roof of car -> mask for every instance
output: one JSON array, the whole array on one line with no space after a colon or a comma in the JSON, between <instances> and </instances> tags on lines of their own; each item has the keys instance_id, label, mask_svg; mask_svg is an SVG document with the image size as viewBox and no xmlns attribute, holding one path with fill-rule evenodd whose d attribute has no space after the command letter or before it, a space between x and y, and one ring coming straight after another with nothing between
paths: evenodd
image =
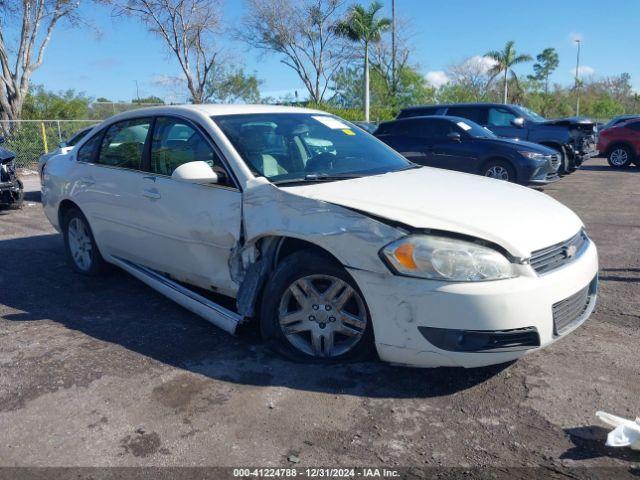
<instances>
[{"instance_id":1,"label":"roof of car","mask_svg":"<svg viewBox=\"0 0 640 480\"><path fill-rule=\"evenodd\" d=\"M152 114L156 115L166 113L174 113L190 111L195 112L209 116L241 114L278 113L310 113L327 114L327 112L299 107L259 104L186 104L182 105L170 105L149 107L132 110L122 113L116 116L123 118L145 114Z\"/></svg>"},{"instance_id":2,"label":"roof of car","mask_svg":"<svg viewBox=\"0 0 640 480\"><path fill-rule=\"evenodd\" d=\"M458 103L446 104L424 105L419 105L415 106L407 107L402 110L406 111L417 110L427 108L439 108L462 107L481 107L502 106L500 107L509 106L514 106L511 104L489 103L480 103Z\"/></svg>"}]
</instances>

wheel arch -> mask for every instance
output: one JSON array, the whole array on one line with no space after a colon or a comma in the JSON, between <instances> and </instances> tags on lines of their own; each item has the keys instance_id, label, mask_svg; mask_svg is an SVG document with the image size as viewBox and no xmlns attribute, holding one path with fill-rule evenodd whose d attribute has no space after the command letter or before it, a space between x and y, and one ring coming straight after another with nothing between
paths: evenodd
<instances>
[{"instance_id":1,"label":"wheel arch","mask_svg":"<svg viewBox=\"0 0 640 480\"><path fill-rule=\"evenodd\" d=\"M60 202L58 209L58 223L61 230L63 227L63 221L66 214L72 209L77 209L82 212L81 208L73 201L69 199L65 199Z\"/></svg>"},{"instance_id":2,"label":"wheel arch","mask_svg":"<svg viewBox=\"0 0 640 480\"><path fill-rule=\"evenodd\" d=\"M482 161L480 169L480 175L484 175L484 170L485 172L487 166L493 162L502 162L508 164L514 170L516 178L513 180L516 182L518 181L519 173L519 168L512 159L505 156L496 155L492 155Z\"/></svg>"},{"instance_id":3,"label":"wheel arch","mask_svg":"<svg viewBox=\"0 0 640 480\"><path fill-rule=\"evenodd\" d=\"M633 146L630 142L623 140L617 140L610 143L607 147L605 154L607 158L611 154L614 149L620 147L624 147L628 149L631 153L634 158L639 157Z\"/></svg>"}]
</instances>

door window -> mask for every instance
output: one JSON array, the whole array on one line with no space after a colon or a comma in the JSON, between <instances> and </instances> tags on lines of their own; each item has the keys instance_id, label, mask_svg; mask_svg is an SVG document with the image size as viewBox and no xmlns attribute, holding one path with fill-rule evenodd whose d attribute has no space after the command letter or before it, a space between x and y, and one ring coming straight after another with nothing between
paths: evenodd
<instances>
[{"instance_id":1,"label":"door window","mask_svg":"<svg viewBox=\"0 0 640 480\"><path fill-rule=\"evenodd\" d=\"M228 177L216 153L202 134L186 121L179 119L167 117L160 117L156 119L152 141L150 169L154 173L161 175L171 176L174 170L183 164L195 161L205 161L219 176L218 184L228 184Z\"/></svg>"},{"instance_id":2,"label":"door window","mask_svg":"<svg viewBox=\"0 0 640 480\"><path fill-rule=\"evenodd\" d=\"M141 170L143 151L150 125L150 118L128 120L116 123L110 126L105 133L97 163L104 165L129 169Z\"/></svg>"},{"instance_id":3,"label":"door window","mask_svg":"<svg viewBox=\"0 0 640 480\"><path fill-rule=\"evenodd\" d=\"M86 142L79 150L77 156L77 161L82 162L91 163L95 160L100 144L102 136L102 132L99 132Z\"/></svg>"},{"instance_id":4,"label":"door window","mask_svg":"<svg viewBox=\"0 0 640 480\"><path fill-rule=\"evenodd\" d=\"M489 108L488 125L489 127L493 126L502 127L512 127L511 121L519 117L512 112L506 109L502 108Z\"/></svg>"},{"instance_id":5,"label":"door window","mask_svg":"<svg viewBox=\"0 0 640 480\"><path fill-rule=\"evenodd\" d=\"M487 116L486 107L450 107L447 111L447 116L455 116L468 119L473 121L481 125L486 125Z\"/></svg>"}]
</instances>

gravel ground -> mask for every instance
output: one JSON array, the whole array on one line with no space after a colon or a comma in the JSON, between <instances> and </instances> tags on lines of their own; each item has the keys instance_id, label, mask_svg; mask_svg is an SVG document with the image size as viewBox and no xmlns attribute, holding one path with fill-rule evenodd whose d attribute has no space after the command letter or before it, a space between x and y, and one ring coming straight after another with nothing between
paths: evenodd
<instances>
[{"instance_id":1,"label":"gravel ground","mask_svg":"<svg viewBox=\"0 0 640 480\"><path fill-rule=\"evenodd\" d=\"M599 426L594 414L599 409L632 418L640 412L640 168L614 172L599 158L544 191L577 211L600 249L602 290L596 312L584 326L566 338L511 365L472 370L450 369L417 370L374 363L317 367L289 363L271 353L251 334L232 337L177 306L119 270L102 279L88 279L74 274L65 263L61 238L44 218L37 191L28 192L25 209L0 214L0 436L0 466L302 466L503 467L542 466L546 471L586 478L591 474L577 467L618 467L617 473L639 475L640 452L604 447L607 430ZM33 176L26 184L38 186Z\"/></svg>"}]
</instances>

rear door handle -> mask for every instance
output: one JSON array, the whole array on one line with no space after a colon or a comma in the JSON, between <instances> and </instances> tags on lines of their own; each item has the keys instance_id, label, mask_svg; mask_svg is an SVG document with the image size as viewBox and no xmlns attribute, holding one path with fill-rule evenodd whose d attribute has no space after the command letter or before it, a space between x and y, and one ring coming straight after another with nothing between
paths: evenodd
<instances>
[{"instance_id":1,"label":"rear door handle","mask_svg":"<svg viewBox=\"0 0 640 480\"><path fill-rule=\"evenodd\" d=\"M161 198L161 194L155 189L147 189L143 190L142 195L148 198L153 199L159 199Z\"/></svg>"}]
</instances>

